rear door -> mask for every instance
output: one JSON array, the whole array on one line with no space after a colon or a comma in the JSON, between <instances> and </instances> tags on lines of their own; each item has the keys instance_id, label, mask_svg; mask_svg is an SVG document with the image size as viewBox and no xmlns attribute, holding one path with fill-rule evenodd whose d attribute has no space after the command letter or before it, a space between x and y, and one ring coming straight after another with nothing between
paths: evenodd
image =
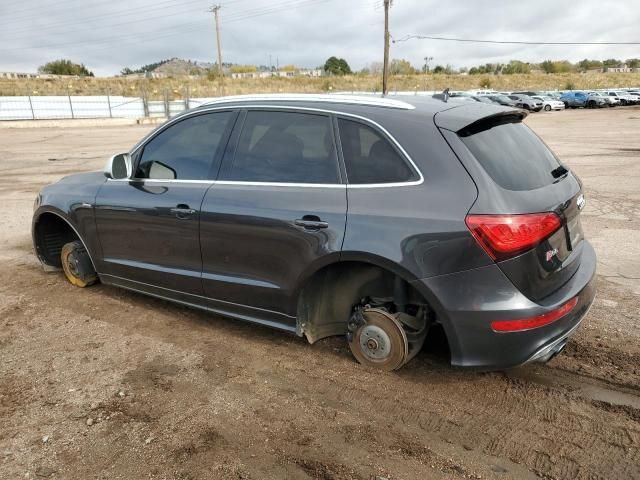
<instances>
[{"instance_id":1,"label":"rear door","mask_svg":"<svg viewBox=\"0 0 640 480\"><path fill-rule=\"evenodd\" d=\"M203 198L218 171L223 151L237 112L224 111L220 112L193 115L171 124L147 141L134 155L137 164L133 178L122 180L109 180L101 187L96 200L95 216L99 238L103 253L103 266L101 273L132 281L193 294L202 294L201 273L202 265L199 234L200 209Z\"/></svg>"},{"instance_id":2,"label":"rear door","mask_svg":"<svg viewBox=\"0 0 640 480\"><path fill-rule=\"evenodd\" d=\"M469 213L485 215L511 215L553 212L560 218L560 227L532 249L513 258L497 262L501 269L521 291L534 301L543 298L556 290L570 279L579 267L584 238L579 213L585 203L580 181L564 167L540 138L522 123L520 115L501 115L483 119L455 133L443 130L445 137L463 162L478 185L478 199Z\"/></svg>"},{"instance_id":3,"label":"rear door","mask_svg":"<svg viewBox=\"0 0 640 480\"><path fill-rule=\"evenodd\" d=\"M203 286L205 295L230 308L244 308L249 315L281 317L294 326L296 313L295 290L306 275L339 256L344 236L346 217L346 185L342 182L337 157L332 119L329 115L306 112L263 109L243 112L229 144L219 179L206 195L202 206L201 225L201 244L203 264Z\"/></svg>"}]
</instances>

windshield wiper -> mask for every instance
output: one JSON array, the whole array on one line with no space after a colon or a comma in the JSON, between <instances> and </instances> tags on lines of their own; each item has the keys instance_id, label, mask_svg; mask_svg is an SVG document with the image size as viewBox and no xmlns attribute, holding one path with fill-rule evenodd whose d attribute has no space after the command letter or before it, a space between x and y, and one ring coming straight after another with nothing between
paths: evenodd
<instances>
[{"instance_id":1,"label":"windshield wiper","mask_svg":"<svg viewBox=\"0 0 640 480\"><path fill-rule=\"evenodd\" d=\"M550 172L553 177L555 178L559 178L568 173L568 170L562 165L561 165Z\"/></svg>"}]
</instances>

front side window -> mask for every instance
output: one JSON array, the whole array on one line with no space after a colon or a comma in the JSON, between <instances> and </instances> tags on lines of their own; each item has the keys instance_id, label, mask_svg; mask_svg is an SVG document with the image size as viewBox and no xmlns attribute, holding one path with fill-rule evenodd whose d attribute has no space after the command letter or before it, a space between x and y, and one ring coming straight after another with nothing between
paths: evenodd
<instances>
[{"instance_id":1,"label":"front side window","mask_svg":"<svg viewBox=\"0 0 640 480\"><path fill-rule=\"evenodd\" d=\"M333 138L330 117L322 115L288 112L262 111L249 111L246 116L232 163L223 174L223 180L255 182L327 184L339 183L337 157Z\"/></svg>"},{"instance_id":2,"label":"front side window","mask_svg":"<svg viewBox=\"0 0 640 480\"><path fill-rule=\"evenodd\" d=\"M214 161L219 162L222 146L221 144L234 112L217 112L189 117L169 127L160 133L145 145L140 160L136 173L136 178L169 180L204 180L209 179L213 167L215 171Z\"/></svg>"},{"instance_id":3,"label":"front side window","mask_svg":"<svg viewBox=\"0 0 640 480\"><path fill-rule=\"evenodd\" d=\"M371 127L362 123L344 119L339 119L340 137L347 175L348 184L373 184L396 183L417 180L417 176L407 163L393 147L387 139Z\"/></svg>"}]
</instances>

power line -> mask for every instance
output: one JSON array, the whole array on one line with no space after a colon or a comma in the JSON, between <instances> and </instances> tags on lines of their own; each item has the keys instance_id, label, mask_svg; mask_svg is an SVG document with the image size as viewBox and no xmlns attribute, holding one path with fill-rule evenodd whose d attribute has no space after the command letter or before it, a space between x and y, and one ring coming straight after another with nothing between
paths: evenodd
<instances>
[{"instance_id":1,"label":"power line","mask_svg":"<svg viewBox=\"0 0 640 480\"><path fill-rule=\"evenodd\" d=\"M273 4L270 6L257 9L251 9L237 12L228 16L229 20L221 19L223 24L231 23L255 17L279 12L279 11L297 8L311 4L315 4L331 0L288 0L283 2ZM113 47L112 43L121 44L120 40L127 38L136 39L141 38L140 42L152 41L169 36L190 33L194 30L181 29L165 34L156 35L154 31L140 32L135 33L108 37L91 42L91 47L101 44L109 44L108 47ZM55 44L39 45L33 45L22 47L15 46L4 48L0 48L1 52L10 51L16 51L45 48L56 48L72 46L78 46L78 41ZM201 22L190 22L186 24L171 25L174 29L184 26L192 26L201 25ZM121 26L125 24L138 22L136 20L114 24L110 24L109 27ZM168 15L162 15L152 18L161 18L174 16L173 13ZM234 0L238 2L243 0Z\"/></svg>"},{"instance_id":2,"label":"power line","mask_svg":"<svg viewBox=\"0 0 640 480\"><path fill-rule=\"evenodd\" d=\"M491 40L469 39L424 35L407 35L399 39L394 39L393 43L405 42L414 39L422 40L426 39L430 40L447 41L471 43L498 44L536 45L575 45L579 46L600 45L640 45L640 42L546 42L524 41L513 41Z\"/></svg>"}]
</instances>

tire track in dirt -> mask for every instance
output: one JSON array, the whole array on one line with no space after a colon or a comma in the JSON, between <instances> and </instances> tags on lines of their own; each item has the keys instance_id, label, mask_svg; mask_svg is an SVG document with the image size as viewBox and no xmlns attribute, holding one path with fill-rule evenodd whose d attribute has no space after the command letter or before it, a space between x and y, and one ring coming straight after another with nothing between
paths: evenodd
<instances>
[{"instance_id":1,"label":"tire track in dirt","mask_svg":"<svg viewBox=\"0 0 640 480\"><path fill-rule=\"evenodd\" d=\"M111 356L111 363L95 365L141 395L126 408L120 408L130 425L149 430L161 438L169 427L186 434L176 422L176 408L197 419L200 399L216 398L216 405L237 403L237 407L225 407L218 414L227 426L219 430L224 440L215 445L227 463L222 471L235 472L244 470L231 460L239 455L250 473L260 471L252 457L240 454L245 444L269 444L269 462L276 458L281 471L321 478L369 478L373 472L396 472L396 478L452 477L524 478L528 472L542 477L579 479L640 477L640 424L628 413L593 403L591 398L550 377L551 386L525 378L511 378L498 373L483 374L451 369L432 356L421 354L402 371L391 374L368 371L354 364L343 341L335 338L311 347L289 336L184 309L163 302L103 286L82 291L73 289L58 275L46 275L30 265L0 273L1 294L23 297L15 306L35 337L48 328L59 329L65 325L33 325L34 312L58 309L64 311L76 334L82 334L83 318L88 318L87 333L100 324L100 331L112 331L114 347L132 337L132 352L123 357ZM198 461L208 464L214 461L205 445L189 450L189 443L173 442L175 451L193 452L185 462L199 476ZM160 344L175 351L175 358L196 356L202 360L178 366L157 356L144 361L146 351L155 352ZM91 338L96 352L108 350L110 346L99 338ZM211 427L204 422L188 427L196 436ZM122 439L118 455L128 459L129 439ZM87 349L84 344L68 345L71 354ZM9 331L20 327L13 319ZM98 447L84 446L88 453Z\"/></svg>"}]
</instances>

